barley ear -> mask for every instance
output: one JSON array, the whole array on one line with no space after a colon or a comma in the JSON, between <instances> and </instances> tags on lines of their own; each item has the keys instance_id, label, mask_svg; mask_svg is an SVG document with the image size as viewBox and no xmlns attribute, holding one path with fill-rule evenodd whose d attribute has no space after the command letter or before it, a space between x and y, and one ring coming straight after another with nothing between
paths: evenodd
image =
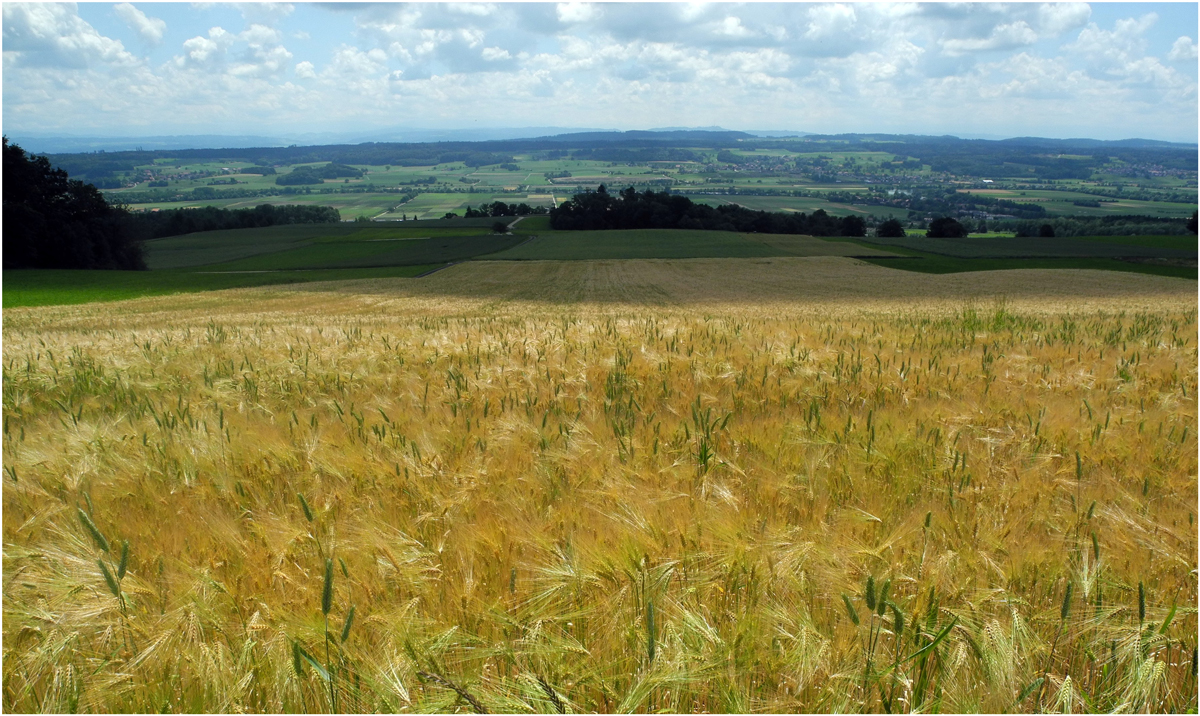
<instances>
[{"instance_id":1,"label":"barley ear","mask_svg":"<svg viewBox=\"0 0 1200 716\"><path fill-rule=\"evenodd\" d=\"M330 558L326 560L322 598L322 611L326 616L330 611L332 606L333 592L333 579L334 575L333 562Z\"/></svg>"},{"instance_id":2,"label":"barley ear","mask_svg":"<svg viewBox=\"0 0 1200 716\"><path fill-rule=\"evenodd\" d=\"M895 603L890 603L891 611L892 609L894 619L893 630L896 636L899 637L903 634L905 624L903 614Z\"/></svg>"},{"instance_id":3,"label":"barley ear","mask_svg":"<svg viewBox=\"0 0 1200 716\"><path fill-rule=\"evenodd\" d=\"M300 648L298 642L293 641L292 656L292 667L297 677L303 677L303 661L301 657Z\"/></svg>"},{"instance_id":4,"label":"barley ear","mask_svg":"<svg viewBox=\"0 0 1200 716\"><path fill-rule=\"evenodd\" d=\"M1145 597L1145 592L1143 582L1139 581L1138 588L1138 605L1139 623L1143 623L1145 619L1146 606Z\"/></svg>"},{"instance_id":5,"label":"barley ear","mask_svg":"<svg viewBox=\"0 0 1200 716\"><path fill-rule=\"evenodd\" d=\"M885 613L887 607L888 597L888 593L890 589L891 581L889 577L883 584L877 596L877 614L881 616Z\"/></svg>"},{"instance_id":6,"label":"barley ear","mask_svg":"<svg viewBox=\"0 0 1200 716\"><path fill-rule=\"evenodd\" d=\"M860 618L849 597L844 593L841 594L842 598L851 621L857 626L860 624Z\"/></svg>"},{"instance_id":7,"label":"barley ear","mask_svg":"<svg viewBox=\"0 0 1200 716\"><path fill-rule=\"evenodd\" d=\"M127 570L129 554L129 544L127 540L122 540L122 549L120 559L117 570L117 580L123 580Z\"/></svg>"},{"instance_id":8,"label":"barley ear","mask_svg":"<svg viewBox=\"0 0 1200 716\"><path fill-rule=\"evenodd\" d=\"M348 611L346 619L341 635L341 642L346 642L349 636L354 620L356 610L356 606L352 605Z\"/></svg>"},{"instance_id":9,"label":"barley ear","mask_svg":"<svg viewBox=\"0 0 1200 716\"><path fill-rule=\"evenodd\" d=\"M1060 613L1060 620L1065 621L1069 614L1070 608L1070 602L1073 590L1073 583L1068 580Z\"/></svg>"},{"instance_id":10,"label":"barley ear","mask_svg":"<svg viewBox=\"0 0 1200 716\"><path fill-rule=\"evenodd\" d=\"M876 605L874 575L867 577L864 597L869 610L874 611Z\"/></svg>"},{"instance_id":11,"label":"barley ear","mask_svg":"<svg viewBox=\"0 0 1200 716\"><path fill-rule=\"evenodd\" d=\"M653 663L656 653L656 637L655 612L654 602L650 601L647 606L647 619L648 659L649 663Z\"/></svg>"},{"instance_id":12,"label":"barley ear","mask_svg":"<svg viewBox=\"0 0 1200 716\"><path fill-rule=\"evenodd\" d=\"M304 497L301 493L297 492L297 497L301 505L302 509L307 521L311 522L314 520L314 516L309 505Z\"/></svg>"},{"instance_id":13,"label":"barley ear","mask_svg":"<svg viewBox=\"0 0 1200 716\"><path fill-rule=\"evenodd\" d=\"M1098 561L1100 557L1100 549L1097 536L1095 532L1092 532L1091 535L1093 546L1094 559Z\"/></svg>"},{"instance_id":14,"label":"barley ear","mask_svg":"<svg viewBox=\"0 0 1200 716\"><path fill-rule=\"evenodd\" d=\"M108 541L98 529L90 517L81 509L77 508L78 514L80 521L100 549L106 553L110 551L110 547Z\"/></svg>"},{"instance_id":15,"label":"barley ear","mask_svg":"<svg viewBox=\"0 0 1200 716\"><path fill-rule=\"evenodd\" d=\"M115 597L119 599L120 597L120 587L105 563L101 560L96 560L102 572L108 587Z\"/></svg>"}]
</instances>

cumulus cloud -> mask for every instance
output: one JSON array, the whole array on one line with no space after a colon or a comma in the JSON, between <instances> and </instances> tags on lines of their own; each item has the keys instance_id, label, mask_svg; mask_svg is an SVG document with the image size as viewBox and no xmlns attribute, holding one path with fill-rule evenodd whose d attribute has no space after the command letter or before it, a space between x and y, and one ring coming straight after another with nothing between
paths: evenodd
<instances>
[{"instance_id":1,"label":"cumulus cloud","mask_svg":"<svg viewBox=\"0 0 1200 716\"><path fill-rule=\"evenodd\" d=\"M1057 36L1064 32L1077 28L1087 23L1091 15L1091 7L1085 3L1051 3L1038 6L1036 16L1036 24L1040 33L1049 36Z\"/></svg>"},{"instance_id":2,"label":"cumulus cloud","mask_svg":"<svg viewBox=\"0 0 1200 716\"><path fill-rule=\"evenodd\" d=\"M590 3L580 2L569 2L567 3L559 3L556 7L556 13L559 21L565 24L574 24L587 22L596 17L597 13L595 6Z\"/></svg>"},{"instance_id":3,"label":"cumulus cloud","mask_svg":"<svg viewBox=\"0 0 1200 716\"><path fill-rule=\"evenodd\" d=\"M139 35L143 40L153 45L161 44L166 27L166 23L162 19L149 17L145 13L128 3L117 4L113 9L117 16Z\"/></svg>"},{"instance_id":4,"label":"cumulus cloud","mask_svg":"<svg viewBox=\"0 0 1200 716\"><path fill-rule=\"evenodd\" d=\"M226 6L194 5L195 12L215 18L187 33L173 60L157 68L138 60L78 17L73 5L4 5L5 118L40 116L46 122L92 121L96 117L188 116L198 122L245 118L310 126L314 111L332 123L460 121L485 104L493 122L545 123L547 110L562 124L609 126L684 124L763 125L814 131L935 131L934 124L911 126L913 106L937 107L937 131L1002 131L1003 122L1059 120L1074 137L1103 122L1140 126L1183 126L1176 138L1196 131L1196 43L1188 36L1147 49L1157 17L1153 13L1097 24L1087 4L877 3L472 3L239 5L246 25L232 28ZM149 43L157 21L125 2L113 11ZM1157 8L1175 24L1180 12ZM77 88L57 97L53 87ZM1014 111L995 113L997 101ZM316 41L285 47L311 35ZM528 101L549 96L554 103Z\"/></svg>"},{"instance_id":5,"label":"cumulus cloud","mask_svg":"<svg viewBox=\"0 0 1200 716\"><path fill-rule=\"evenodd\" d=\"M120 41L104 36L88 23L79 17L73 4L31 3L3 3L3 47L6 65L59 66L69 68L85 68L100 64L119 66L130 66L137 63L136 58L126 50Z\"/></svg>"},{"instance_id":6,"label":"cumulus cloud","mask_svg":"<svg viewBox=\"0 0 1200 716\"><path fill-rule=\"evenodd\" d=\"M1064 49L1078 54L1101 66L1123 65L1129 61L1131 57L1142 52L1145 46L1144 33L1159 19L1155 13L1149 13L1137 18L1129 18L1121 19L1116 22L1113 30L1103 30L1096 23L1091 23L1080 32L1075 42L1065 45Z\"/></svg>"},{"instance_id":7,"label":"cumulus cloud","mask_svg":"<svg viewBox=\"0 0 1200 716\"><path fill-rule=\"evenodd\" d=\"M292 14L295 8L293 4L284 2L239 2L230 4L239 10L248 22L272 25Z\"/></svg>"},{"instance_id":8,"label":"cumulus cloud","mask_svg":"<svg viewBox=\"0 0 1200 716\"><path fill-rule=\"evenodd\" d=\"M209 29L208 36L197 36L187 40L182 44L186 55L176 58L177 64L196 64L205 65L214 63L223 59L226 52L236 39L234 35L217 26Z\"/></svg>"},{"instance_id":9,"label":"cumulus cloud","mask_svg":"<svg viewBox=\"0 0 1200 716\"><path fill-rule=\"evenodd\" d=\"M1174 62L1193 61L1198 58L1198 50L1197 46L1190 37L1182 36L1177 39L1168 55L1168 59Z\"/></svg>"},{"instance_id":10,"label":"cumulus cloud","mask_svg":"<svg viewBox=\"0 0 1200 716\"><path fill-rule=\"evenodd\" d=\"M1037 33L1024 20L995 27L988 38L948 39L943 41L942 45L945 52L951 56L972 52L999 50L1006 50L1034 44L1038 38Z\"/></svg>"}]
</instances>

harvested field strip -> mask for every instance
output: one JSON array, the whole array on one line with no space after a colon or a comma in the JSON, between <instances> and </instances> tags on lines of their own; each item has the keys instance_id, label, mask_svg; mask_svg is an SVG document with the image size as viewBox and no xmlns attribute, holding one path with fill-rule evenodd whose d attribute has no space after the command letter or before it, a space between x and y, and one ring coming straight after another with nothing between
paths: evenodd
<instances>
[{"instance_id":1,"label":"harvested field strip","mask_svg":"<svg viewBox=\"0 0 1200 716\"><path fill-rule=\"evenodd\" d=\"M717 231L664 229L637 229L602 231L558 231L541 233L525 245L485 257L500 260L564 260L647 259L802 256L896 255L887 251L839 241L806 236L742 233Z\"/></svg>"}]
</instances>

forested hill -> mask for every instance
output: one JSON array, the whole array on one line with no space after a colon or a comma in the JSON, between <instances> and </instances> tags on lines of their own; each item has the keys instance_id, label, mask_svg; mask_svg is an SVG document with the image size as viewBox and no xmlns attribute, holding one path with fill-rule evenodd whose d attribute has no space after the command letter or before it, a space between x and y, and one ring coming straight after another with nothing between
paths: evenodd
<instances>
[{"instance_id":1,"label":"forested hill","mask_svg":"<svg viewBox=\"0 0 1200 716\"><path fill-rule=\"evenodd\" d=\"M721 149L784 149L795 152L881 151L912 157L940 171L977 176L993 175L1010 162L1039 167L1037 174L1043 178L1071 178L1085 176L1098 166L1113 159L1133 164L1150 163L1169 168L1196 170L1197 164L1196 146L1141 140L1104 141L1021 138L994 141L912 135L854 134L779 138L757 137L742 132L689 130L674 131L588 132L524 139L472 142L376 143L305 146L79 153L47 155L52 163L73 175L93 180L128 171L157 159L242 161L265 166L323 162L359 165L429 166L456 161L474 167L513 161L513 154L544 152L546 158L574 158L616 162L668 160L673 161L702 161Z\"/></svg>"}]
</instances>

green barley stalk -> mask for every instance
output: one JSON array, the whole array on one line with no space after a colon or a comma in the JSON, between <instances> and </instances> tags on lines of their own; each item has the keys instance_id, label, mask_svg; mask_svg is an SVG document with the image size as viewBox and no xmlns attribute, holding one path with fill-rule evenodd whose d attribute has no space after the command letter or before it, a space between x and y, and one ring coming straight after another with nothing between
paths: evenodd
<instances>
[{"instance_id":1,"label":"green barley stalk","mask_svg":"<svg viewBox=\"0 0 1200 716\"><path fill-rule=\"evenodd\" d=\"M354 620L356 610L356 606L352 605L349 609L341 635L341 642L345 643L349 636Z\"/></svg>"},{"instance_id":2,"label":"green barley stalk","mask_svg":"<svg viewBox=\"0 0 1200 716\"><path fill-rule=\"evenodd\" d=\"M127 540L122 540L122 549L120 559L117 570L117 580L123 580L127 570L129 554L129 544Z\"/></svg>"},{"instance_id":3,"label":"green barley stalk","mask_svg":"<svg viewBox=\"0 0 1200 716\"><path fill-rule=\"evenodd\" d=\"M326 655L325 668L330 675L329 684L331 709L336 710L335 694L331 668L329 628L328 624L329 620L328 616L332 606L334 569L333 560L328 558L325 562L324 582L322 596L322 610L324 617L324 630Z\"/></svg>"},{"instance_id":4,"label":"green barley stalk","mask_svg":"<svg viewBox=\"0 0 1200 716\"><path fill-rule=\"evenodd\" d=\"M81 509L77 508L78 515L81 523L89 533L99 549L105 552L110 552L110 546L107 540L94 523L87 513Z\"/></svg>"},{"instance_id":5,"label":"green barley stalk","mask_svg":"<svg viewBox=\"0 0 1200 716\"><path fill-rule=\"evenodd\" d=\"M120 600L121 591L118 583L103 560L97 560L97 563L103 574L106 583L109 589L115 597Z\"/></svg>"},{"instance_id":6,"label":"green barley stalk","mask_svg":"<svg viewBox=\"0 0 1200 716\"><path fill-rule=\"evenodd\" d=\"M314 522L314 516L312 511L304 496L298 492L296 494L302 508L304 514L308 522Z\"/></svg>"}]
</instances>

